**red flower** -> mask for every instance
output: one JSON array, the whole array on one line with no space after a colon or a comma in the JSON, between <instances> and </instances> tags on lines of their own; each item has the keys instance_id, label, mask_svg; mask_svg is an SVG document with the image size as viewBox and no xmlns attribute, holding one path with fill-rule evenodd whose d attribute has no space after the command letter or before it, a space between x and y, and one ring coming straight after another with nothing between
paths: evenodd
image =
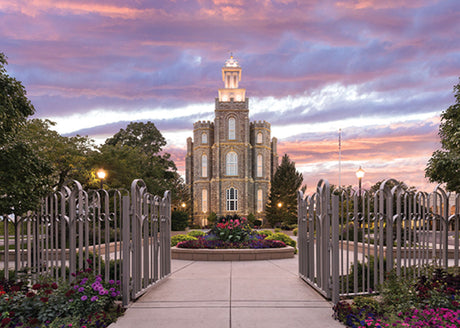
<instances>
[{"instance_id":1,"label":"red flower","mask_svg":"<svg viewBox=\"0 0 460 328\"><path fill-rule=\"evenodd\" d=\"M59 286L55 283L52 283L51 288L53 289L57 289L58 287Z\"/></svg>"},{"instance_id":2,"label":"red flower","mask_svg":"<svg viewBox=\"0 0 460 328\"><path fill-rule=\"evenodd\" d=\"M39 320L37 318L33 318L29 320L29 322L31 325L35 325L39 323Z\"/></svg>"},{"instance_id":3,"label":"red flower","mask_svg":"<svg viewBox=\"0 0 460 328\"><path fill-rule=\"evenodd\" d=\"M49 295L53 293L54 292L50 289L48 289L43 292L48 295Z\"/></svg>"},{"instance_id":4,"label":"red flower","mask_svg":"<svg viewBox=\"0 0 460 328\"><path fill-rule=\"evenodd\" d=\"M19 285L15 285L11 287L11 291L15 292L20 291L20 287L21 288Z\"/></svg>"},{"instance_id":5,"label":"red flower","mask_svg":"<svg viewBox=\"0 0 460 328\"><path fill-rule=\"evenodd\" d=\"M35 296L35 293L31 292L27 292L26 297L30 298Z\"/></svg>"},{"instance_id":6,"label":"red flower","mask_svg":"<svg viewBox=\"0 0 460 328\"><path fill-rule=\"evenodd\" d=\"M42 286L41 285L37 283L38 284L34 284L32 287L33 290L39 290Z\"/></svg>"},{"instance_id":7,"label":"red flower","mask_svg":"<svg viewBox=\"0 0 460 328\"><path fill-rule=\"evenodd\" d=\"M43 303L47 303L49 299L47 298L49 297L41 297L40 299Z\"/></svg>"},{"instance_id":8,"label":"red flower","mask_svg":"<svg viewBox=\"0 0 460 328\"><path fill-rule=\"evenodd\" d=\"M67 297L70 297L74 292L75 291L71 289L69 290L65 293L66 298Z\"/></svg>"},{"instance_id":9,"label":"red flower","mask_svg":"<svg viewBox=\"0 0 460 328\"><path fill-rule=\"evenodd\" d=\"M4 318L3 320L2 318L1 325L3 327L7 325L11 322L11 319L9 318Z\"/></svg>"}]
</instances>

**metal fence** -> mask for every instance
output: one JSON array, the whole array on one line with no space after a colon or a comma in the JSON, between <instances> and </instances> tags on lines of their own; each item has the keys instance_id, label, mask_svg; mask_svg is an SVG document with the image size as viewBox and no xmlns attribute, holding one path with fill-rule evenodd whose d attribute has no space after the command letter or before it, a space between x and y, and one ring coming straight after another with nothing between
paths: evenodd
<instances>
[{"instance_id":1,"label":"metal fence","mask_svg":"<svg viewBox=\"0 0 460 328\"><path fill-rule=\"evenodd\" d=\"M140 296L149 287L170 274L171 270L170 243L171 219L171 202L170 191L166 192L163 198L148 193L145 183L141 180L134 180L131 186L131 191L123 190L95 190L85 191L77 180L66 185L59 191L49 195L42 200L40 211L23 217L3 216L4 233L3 240L4 248L0 252L0 259L4 273L5 279L12 275L18 276L25 275L33 280L40 275L46 275L55 279L73 280L73 273L90 268L97 274L102 275L105 280L121 280L123 305ZM9 249L10 245L14 245L14 249ZM14 236L9 235L13 230Z\"/></svg>"},{"instance_id":2,"label":"metal fence","mask_svg":"<svg viewBox=\"0 0 460 328\"><path fill-rule=\"evenodd\" d=\"M376 192L348 190L331 190L327 181L321 180L318 184L316 193L305 198L301 191L298 195L298 219L299 273L302 278L326 297L337 303L341 296L351 296L373 293L378 285L383 283L386 273L395 270L398 275L415 277L423 274L428 265L435 264L445 268L459 265L460 195L450 194L438 186L432 193L413 191L394 180L390 179L383 182Z\"/></svg>"}]
</instances>

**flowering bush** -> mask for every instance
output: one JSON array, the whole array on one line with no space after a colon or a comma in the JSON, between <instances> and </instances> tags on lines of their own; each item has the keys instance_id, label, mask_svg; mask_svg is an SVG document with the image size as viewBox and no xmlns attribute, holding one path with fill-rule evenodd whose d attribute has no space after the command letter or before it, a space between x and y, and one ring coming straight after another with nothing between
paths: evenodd
<instances>
[{"instance_id":1,"label":"flowering bush","mask_svg":"<svg viewBox=\"0 0 460 328\"><path fill-rule=\"evenodd\" d=\"M205 237L198 237L198 239L194 240L179 242L177 245L178 248L199 249L240 249L249 248L253 249L270 248L279 248L286 247L286 244L284 242L276 240L268 240L260 238L254 238L246 241L240 242L231 242L214 239L208 239Z\"/></svg>"},{"instance_id":2,"label":"flowering bush","mask_svg":"<svg viewBox=\"0 0 460 328\"><path fill-rule=\"evenodd\" d=\"M240 218L237 215L224 217L219 218L216 223L212 228L209 234L214 235L220 240L226 242L242 242L248 240L252 230L250 227L248 220L244 217Z\"/></svg>"},{"instance_id":3,"label":"flowering bush","mask_svg":"<svg viewBox=\"0 0 460 328\"><path fill-rule=\"evenodd\" d=\"M114 320L114 316L107 316L106 312L113 312L114 301L119 297L119 282L111 281L107 283L103 282L101 277L93 274L90 268L72 275L76 278L71 284L64 282L57 283L48 281L44 278L31 286L25 283L5 280L0 281L0 327L64 327L58 322L71 323L78 319L78 327L105 327ZM121 315L121 308L116 311L115 317Z\"/></svg>"},{"instance_id":4,"label":"flowering bush","mask_svg":"<svg viewBox=\"0 0 460 328\"><path fill-rule=\"evenodd\" d=\"M235 216L220 217L207 234L199 233L195 234L194 237L188 236L190 240L186 240L186 238L182 238L183 240L177 243L176 247L181 248L189 248L198 249L202 248L213 249L243 249L248 248L252 249L269 248L280 248L284 247L288 244L295 246L295 241L286 235L277 233L275 237L272 232L267 230L262 232L253 231L247 219L234 215Z\"/></svg>"},{"instance_id":5,"label":"flowering bush","mask_svg":"<svg viewBox=\"0 0 460 328\"><path fill-rule=\"evenodd\" d=\"M381 297L379 301L371 297L358 297L351 303L343 300L334 306L334 317L350 327L415 327L419 328L426 327L433 327L438 328L445 327L449 328L460 327L460 274L455 275L449 274L443 269L433 269L431 275L420 277L416 280L398 277L394 274L390 274L380 289Z\"/></svg>"}]
</instances>

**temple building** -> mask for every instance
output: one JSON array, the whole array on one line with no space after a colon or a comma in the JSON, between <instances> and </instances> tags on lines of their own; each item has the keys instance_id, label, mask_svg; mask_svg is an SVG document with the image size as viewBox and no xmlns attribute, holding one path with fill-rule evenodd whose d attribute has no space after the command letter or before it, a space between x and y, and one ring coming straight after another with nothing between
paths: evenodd
<instances>
[{"instance_id":1,"label":"temple building","mask_svg":"<svg viewBox=\"0 0 460 328\"><path fill-rule=\"evenodd\" d=\"M249 100L246 96L246 90L239 87L242 69L232 55L222 68L222 77L224 84L224 88L218 90L218 96L215 100L215 115L214 122L197 121L193 127L193 138L187 138L186 175L186 184L190 188L192 212L194 222L203 226L207 224L208 215L213 212L220 216L237 214L241 216L247 216L252 213L259 219L264 220L264 211L270 189L271 179L278 165L277 144L277 138L271 138L271 125L265 121L249 122Z\"/></svg>"}]
</instances>

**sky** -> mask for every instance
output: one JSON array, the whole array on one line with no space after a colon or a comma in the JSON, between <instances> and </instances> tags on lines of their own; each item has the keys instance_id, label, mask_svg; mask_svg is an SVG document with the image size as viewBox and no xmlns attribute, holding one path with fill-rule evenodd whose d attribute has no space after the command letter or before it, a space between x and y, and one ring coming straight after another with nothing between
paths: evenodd
<instances>
[{"instance_id":1,"label":"sky","mask_svg":"<svg viewBox=\"0 0 460 328\"><path fill-rule=\"evenodd\" d=\"M438 133L440 114L455 102L453 88L460 80L460 0L305 0L175 0L171 1L123 0L0 0L0 49L8 58L7 72L23 83L36 110L34 117L56 121L55 129L64 136L87 135L100 144L133 121L154 122L168 142L164 151L171 153L180 173L185 174L186 137L192 136L193 123L200 120L213 120L217 90L223 87L221 68L232 52L242 68L240 87L245 88L249 101L251 121L264 120L271 123L272 135L278 139L278 156L288 153L311 193L320 179L326 179L332 184L357 185L356 170L361 166L364 170L363 187L387 178L393 178L429 192L435 187L424 176L424 169L433 151L440 148ZM342 138L339 162L339 128Z\"/></svg>"}]
</instances>

